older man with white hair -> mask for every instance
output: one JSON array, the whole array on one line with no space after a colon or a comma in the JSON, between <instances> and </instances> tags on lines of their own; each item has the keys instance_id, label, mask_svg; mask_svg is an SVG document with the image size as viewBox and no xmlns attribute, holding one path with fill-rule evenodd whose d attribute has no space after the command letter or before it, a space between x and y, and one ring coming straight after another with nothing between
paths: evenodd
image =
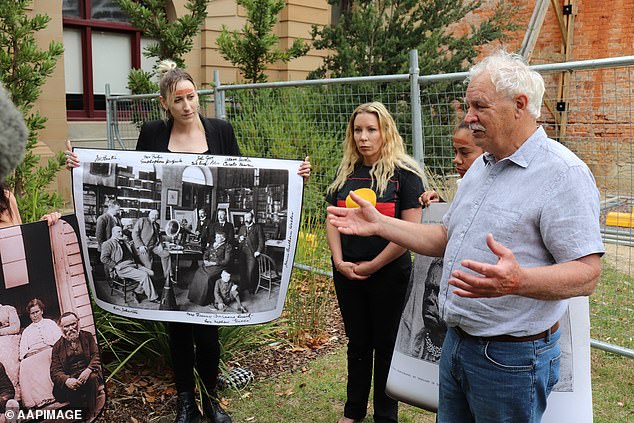
<instances>
[{"instance_id":1,"label":"older man with white hair","mask_svg":"<svg viewBox=\"0 0 634 423\"><path fill-rule=\"evenodd\" d=\"M520 56L498 51L470 69L465 100L468 110L465 120L473 132L475 142L486 153L475 161L463 179L452 205L440 225L423 225L384 217L366 201L351 193L361 207L356 209L329 207L329 221L344 234L377 235L425 255L445 257L439 296L440 312L448 327L440 361L438 422L539 422L545 410L548 396L559 377L559 321L567 307L567 298L592 294L600 274L600 257L604 251L599 225L599 195L593 176L585 164L567 148L548 137L543 128L537 125L544 89L543 77L528 67Z\"/></svg>"}]
</instances>

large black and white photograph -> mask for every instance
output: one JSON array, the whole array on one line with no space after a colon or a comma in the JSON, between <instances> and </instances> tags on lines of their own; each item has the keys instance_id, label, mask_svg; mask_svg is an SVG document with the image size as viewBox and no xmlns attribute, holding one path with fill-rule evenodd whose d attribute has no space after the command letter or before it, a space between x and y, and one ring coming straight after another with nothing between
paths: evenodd
<instances>
[{"instance_id":1,"label":"large black and white photograph","mask_svg":"<svg viewBox=\"0 0 634 423\"><path fill-rule=\"evenodd\" d=\"M297 173L300 161L186 154L84 149L74 149L83 164L73 171L73 191L79 224L89 268L89 281L98 306L124 316L156 320L221 325L253 324L273 320L281 314L290 277L300 220L303 180Z\"/></svg>"},{"instance_id":2,"label":"large black and white photograph","mask_svg":"<svg viewBox=\"0 0 634 423\"><path fill-rule=\"evenodd\" d=\"M0 229L0 414L0 418L18 417L25 421L32 416L67 416L71 413L81 421L93 421L105 405L106 395L99 350L97 346L95 326L78 239L76 233L77 219L73 215L65 217L49 228L46 222L31 223Z\"/></svg>"},{"instance_id":3,"label":"large black and white photograph","mask_svg":"<svg viewBox=\"0 0 634 423\"><path fill-rule=\"evenodd\" d=\"M435 412L438 406L438 365L447 328L439 315L438 295L442 274L443 259L415 254L412 271L400 323L386 390L390 396L404 402ZM591 381L590 376L590 346L589 306L587 297L570 299L569 309L560 320L560 378L548 400L548 406L542 421L552 422L570 419L571 408L575 409L576 417L574 421L592 421ZM449 207L448 203L434 203L423 210L422 223L442 223L442 217Z\"/></svg>"}]
</instances>

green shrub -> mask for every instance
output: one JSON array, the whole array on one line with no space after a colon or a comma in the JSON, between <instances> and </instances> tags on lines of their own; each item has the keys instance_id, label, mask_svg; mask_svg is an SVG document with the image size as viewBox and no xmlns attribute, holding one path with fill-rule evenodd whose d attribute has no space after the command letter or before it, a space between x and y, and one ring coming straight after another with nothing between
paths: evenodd
<instances>
[{"instance_id":1,"label":"green shrub","mask_svg":"<svg viewBox=\"0 0 634 423\"><path fill-rule=\"evenodd\" d=\"M293 269L293 277L287 295L285 306L285 314L287 322L288 338L293 344L303 345L323 335L327 329L324 325L326 321L325 314L331 309L327 306L335 300L334 287L329 273L331 269L330 252L327 245L325 227L323 219L319 219L309 213L304 215L300 230L295 256L295 263L312 268L309 270Z\"/></svg>"},{"instance_id":2,"label":"green shrub","mask_svg":"<svg viewBox=\"0 0 634 423\"><path fill-rule=\"evenodd\" d=\"M109 374L108 378L115 378L119 370L129 362L152 363L156 368L160 368L171 365L171 357L168 336L164 322L128 318L110 313L98 307L94 307L94 312L98 339L103 357L103 364ZM245 352L267 343L275 342L281 340L275 337L277 333L272 322L258 325L246 326L228 326L219 328L219 339L221 347L221 363L225 363Z\"/></svg>"},{"instance_id":3,"label":"green shrub","mask_svg":"<svg viewBox=\"0 0 634 423\"><path fill-rule=\"evenodd\" d=\"M61 208L63 204L62 197L56 192L51 192L47 189L66 162L63 153L59 152L48 160L45 164L41 165L41 156L35 154L39 131L44 129L47 118L40 115L38 111L33 112L33 108L41 93L41 88L53 72L58 59L64 52L61 42L51 41L47 49L40 49L35 39L35 33L46 28L51 18L44 14L30 15L31 0L0 1L0 80L9 92L11 99L22 113L29 132L25 156L12 175L6 182L16 195L22 221L29 222L39 220L42 215Z\"/></svg>"}]
</instances>

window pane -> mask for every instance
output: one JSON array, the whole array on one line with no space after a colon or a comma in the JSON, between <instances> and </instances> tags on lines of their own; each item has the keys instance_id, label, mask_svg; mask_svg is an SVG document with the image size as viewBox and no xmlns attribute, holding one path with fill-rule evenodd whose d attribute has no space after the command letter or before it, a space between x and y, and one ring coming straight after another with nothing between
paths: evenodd
<instances>
[{"instance_id":1,"label":"window pane","mask_svg":"<svg viewBox=\"0 0 634 423\"><path fill-rule=\"evenodd\" d=\"M158 58L153 56L149 58L144 55L145 51L147 45L152 44L156 44L156 40L146 37L142 36L140 40L141 61L141 69L147 72L151 72L156 64L157 64ZM157 83L159 82L158 76L154 74L152 80Z\"/></svg>"},{"instance_id":2,"label":"window pane","mask_svg":"<svg viewBox=\"0 0 634 423\"><path fill-rule=\"evenodd\" d=\"M0 236L1 266L4 277L4 287L8 289L19 286L28 284L29 282L24 243L20 226L16 226L3 230Z\"/></svg>"},{"instance_id":3,"label":"window pane","mask_svg":"<svg viewBox=\"0 0 634 423\"><path fill-rule=\"evenodd\" d=\"M93 19L111 21L117 22L128 23L129 21L128 17L122 9L116 4L114 0L91 0L91 18Z\"/></svg>"},{"instance_id":4,"label":"window pane","mask_svg":"<svg viewBox=\"0 0 634 423\"><path fill-rule=\"evenodd\" d=\"M127 80L129 71L131 68L131 39L130 35L105 32L101 32L93 31L92 36L93 86L93 90L94 94L105 94L105 84L110 83L111 94L128 94L131 92L127 88Z\"/></svg>"},{"instance_id":5,"label":"window pane","mask_svg":"<svg viewBox=\"0 0 634 423\"><path fill-rule=\"evenodd\" d=\"M84 98L83 94L68 94L67 92L66 97L66 106L67 110L80 111L84 110Z\"/></svg>"},{"instance_id":6,"label":"window pane","mask_svg":"<svg viewBox=\"0 0 634 423\"><path fill-rule=\"evenodd\" d=\"M106 104L105 95L99 95L95 94L93 100L94 106L94 110L106 110Z\"/></svg>"},{"instance_id":7,"label":"window pane","mask_svg":"<svg viewBox=\"0 0 634 423\"><path fill-rule=\"evenodd\" d=\"M80 4L79 0L63 0L63 16L66 17L77 17L77 18L81 17L80 14Z\"/></svg>"},{"instance_id":8,"label":"window pane","mask_svg":"<svg viewBox=\"0 0 634 423\"><path fill-rule=\"evenodd\" d=\"M83 82L82 55L81 30L65 28L63 32L64 56L64 69L66 89L66 94L83 94Z\"/></svg>"}]
</instances>

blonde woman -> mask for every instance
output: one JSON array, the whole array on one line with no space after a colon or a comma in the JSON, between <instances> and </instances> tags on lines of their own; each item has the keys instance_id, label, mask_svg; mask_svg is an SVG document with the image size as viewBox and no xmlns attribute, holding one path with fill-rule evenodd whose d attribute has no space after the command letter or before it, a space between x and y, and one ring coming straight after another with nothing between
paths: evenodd
<instances>
[{"instance_id":1,"label":"blonde woman","mask_svg":"<svg viewBox=\"0 0 634 423\"><path fill-rule=\"evenodd\" d=\"M374 374L374 422L398 422L398 402L385 395L385 387L404 299L411 270L410 254L406 249L378 237L363 237L343 235L327 221L327 240L332 253L333 275L336 292L348 339L348 366L347 399L340 423L351 423L363 420L366 415L373 370ZM347 126L343 157L334 181L327 189L326 201L332 205L345 206L349 192L362 188L371 189L376 197L376 208L383 214L413 222L420 222L421 210L418 198L423 189L422 171L414 159L407 155L403 141L389 112L382 103L374 102L358 106L354 111Z\"/></svg>"}]
</instances>

